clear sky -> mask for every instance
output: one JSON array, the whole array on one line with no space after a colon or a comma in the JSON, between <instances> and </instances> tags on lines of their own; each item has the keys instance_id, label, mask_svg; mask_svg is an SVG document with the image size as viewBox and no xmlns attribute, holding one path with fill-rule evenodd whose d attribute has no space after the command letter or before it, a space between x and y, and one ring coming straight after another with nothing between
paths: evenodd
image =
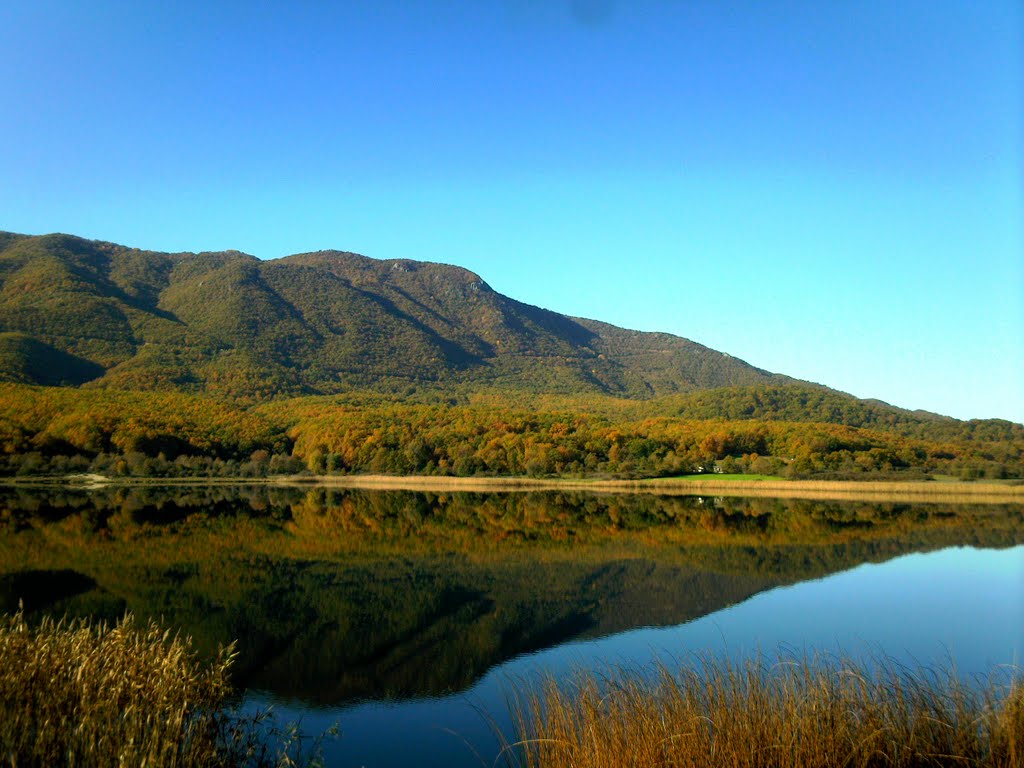
<instances>
[{"instance_id":1,"label":"clear sky","mask_svg":"<svg viewBox=\"0 0 1024 768\"><path fill-rule=\"evenodd\" d=\"M493 288L528 303L633 328L674 332L766 368L899 405L958 416L1024 419L1024 12L1020 0L629 0L375 0L344 2L60 2L9 0L0 5L0 229L36 234L60 231L161 251L239 249L267 259L322 247L459 264L479 273Z\"/></svg>"}]
</instances>

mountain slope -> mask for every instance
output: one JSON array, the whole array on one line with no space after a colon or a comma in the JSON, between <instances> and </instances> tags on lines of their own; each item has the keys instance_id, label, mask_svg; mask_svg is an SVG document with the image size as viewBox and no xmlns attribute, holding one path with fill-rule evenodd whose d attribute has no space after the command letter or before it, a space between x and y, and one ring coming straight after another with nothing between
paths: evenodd
<instances>
[{"instance_id":1,"label":"mountain slope","mask_svg":"<svg viewBox=\"0 0 1024 768\"><path fill-rule=\"evenodd\" d=\"M572 318L519 302L495 292L478 276L460 267L403 260L380 261L349 253L325 250L265 262L238 252L187 254L156 253L64 235L28 236L0 232L0 380L35 383L204 391L258 399L281 393L334 393L359 388L398 390L414 384L487 385L542 392L594 392L641 398L724 386L781 383L789 380L677 336L624 330L601 322ZM52 361L44 372L24 361L37 358L43 349Z\"/></svg>"}]
</instances>

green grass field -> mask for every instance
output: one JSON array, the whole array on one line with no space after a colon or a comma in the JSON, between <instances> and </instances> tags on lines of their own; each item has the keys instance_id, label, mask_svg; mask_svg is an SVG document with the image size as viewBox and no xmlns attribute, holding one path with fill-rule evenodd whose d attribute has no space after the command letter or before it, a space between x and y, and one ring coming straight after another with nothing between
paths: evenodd
<instances>
[{"instance_id":1,"label":"green grass field","mask_svg":"<svg viewBox=\"0 0 1024 768\"><path fill-rule=\"evenodd\" d=\"M672 478L687 481L738 481L747 482L770 481L784 481L787 479L780 476L757 474L731 474L703 473L705 474L686 475Z\"/></svg>"}]
</instances>

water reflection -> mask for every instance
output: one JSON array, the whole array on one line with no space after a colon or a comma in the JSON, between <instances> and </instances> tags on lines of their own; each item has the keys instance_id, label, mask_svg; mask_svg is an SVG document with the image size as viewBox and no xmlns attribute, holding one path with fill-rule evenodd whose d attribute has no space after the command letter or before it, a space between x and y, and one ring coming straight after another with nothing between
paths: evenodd
<instances>
[{"instance_id":1,"label":"water reflection","mask_svg":"<svg viewBox=\"0 0 1024 768\"><path fill-rule=\"evenodd\" d=\"M644 627L668 627L699 619L765 590L912 553L965 544L1003 548L1024 542L1024 511L1014 507L643 496L576 493L430 493L309 488L213 486L209 487L34 490L0 489L0 608L13 610L21 600L31 616L47 612L115 618L126 610L182 628L207 652L236 638L239 642L238 684L322 708L363 700L420 698L468 689L497 664L522 654Z\"/></svg>"}]
</instances>

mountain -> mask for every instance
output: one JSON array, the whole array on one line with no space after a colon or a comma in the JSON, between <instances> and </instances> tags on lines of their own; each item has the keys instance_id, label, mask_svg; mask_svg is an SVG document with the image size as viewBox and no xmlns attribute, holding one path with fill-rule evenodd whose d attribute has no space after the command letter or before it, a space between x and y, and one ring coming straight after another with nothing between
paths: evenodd
<instances>
[{"instance_id":1,"label":"mountain","mask_svg":"<svg viewBox=\"0 0 1024 768\"><path fill-rule=\"evenodd\" d=\"M157 253L65 235L29 236L0 232L0 475L90 472L115 475L208 476L354 472L413 474L657 477L699 472L718 463L723 471L837 478L935 472L968 478L1024 478L1024 426L1001 420L960 421L934 414L904 410L768 372L675 335L632 331L531 306L494 292L480 277L460 267L407 260L375 260L347 252L323 251L264 261L239 252Z\"/></svg>"},{"instance_id":2,"label":"mountain","mask_svg":"<svg viewBox=\"0 0 1024 768\"><path fill-rule=\"evenodd\" d=\"M366 388L397 392L414 385L468 386L556 393L601 393L639 399L726 386L781 384L791 381L685 339L667 334L632 331L531 306L495 292L477 275L460 267L407 260L376 260L348 252L323 251L264 261L239 252L159 253L59 234L36 236L0 233L0 382L202 392L254 399L280 394L328 394Z\"/></svg>"}]
</instances>

